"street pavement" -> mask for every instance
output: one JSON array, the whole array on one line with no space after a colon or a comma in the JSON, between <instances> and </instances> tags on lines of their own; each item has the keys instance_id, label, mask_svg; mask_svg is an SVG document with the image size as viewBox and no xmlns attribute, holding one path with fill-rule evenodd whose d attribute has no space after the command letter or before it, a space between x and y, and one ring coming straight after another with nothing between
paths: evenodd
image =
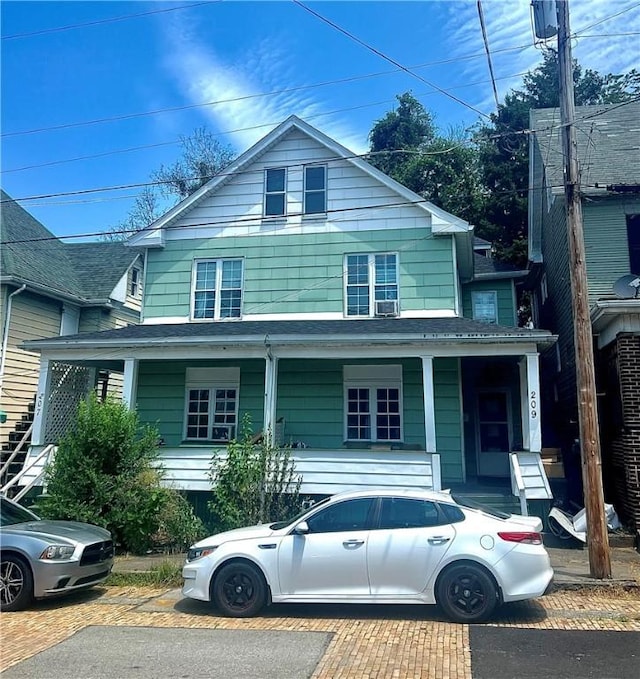
<instances>
[{"instance_id":1,"label":"street pavement","mask_svg":"<svg viewBox=\"0 0 640 679\"><path fill-rule=\"evenodd\" d=\"M556 572L563 569L564 582L547 597L503 606L489 624L472 626L449 623L435 606L363 605L273 605L254 619L221 618L210 604L181 598L179 589L144 587L99 587L55 601L36 602L29 611L0 614L0 670L7 679L54 677L58 679L120 679L244 678L381 679L508 679L514 678L621 679L637 676L640 622L640 556L629 547L626 551L612 550L615 579L606 584L589 578L588 560L584 550L559 550L565 553L552 559ZM134 570L134 560L118 560L118 570ZM152 562L141 562L143 571Z\"/></svg>"}]
</instances>

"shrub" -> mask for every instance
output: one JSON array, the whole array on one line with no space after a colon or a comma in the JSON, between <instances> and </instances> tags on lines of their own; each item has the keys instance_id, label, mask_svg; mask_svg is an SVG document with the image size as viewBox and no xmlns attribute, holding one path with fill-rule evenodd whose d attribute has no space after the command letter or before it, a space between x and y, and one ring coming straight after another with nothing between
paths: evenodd
<instances>
[{"instance_id":1,"label":"shrub","mask_svg":"<svg viewBox=\"0 0 640 679\"><path fill-rule=\"evenodd\" d=\"M241 426L241 437L228 443L226 455L214 452L209 473L213 488L213 498L208 504L214 520L216 530L221 531L271 521L284 520L300 509L301 503L299 492L302 479L295 471L295 464L291 458L290 449L271 445L268 438L262 437L256 442L252 432L250 416L244 415Z\"/></svg>"},{"instance_id":2,"label":"shrub","mask_svg":"<svg viewBox=\"0 0 640 679\"><path fill-rule=\"evenodd\" d=\"M142 553L156 547L160 538L163 546L181 549L187 546L203 533L203 527L184 498L175 490L161 486L162 471L158 463L158 433L152 426L140 427L136 413L114 398L101 402L92 394L80 404L73 427L61 440L53 462L46 470L47 494L37 502L42 517L82 521L102 526L111 531L116 545L121 550Z\"/></svg>"}]
</instances>

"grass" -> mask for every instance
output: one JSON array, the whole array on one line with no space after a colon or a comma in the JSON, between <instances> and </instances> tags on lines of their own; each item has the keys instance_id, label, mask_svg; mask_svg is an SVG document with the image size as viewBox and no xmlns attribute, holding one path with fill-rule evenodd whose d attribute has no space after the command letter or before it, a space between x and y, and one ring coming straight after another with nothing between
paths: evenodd
<instances>
[{"instance_id":1,"label":"grass","mask_svg":"<svg viewBox=\"0 0 640 679\"><path fill-rule=\"evenodd\" d=\"M106 585L117 586L149 586L178 587L182 585L183 580L181 574L182 567L174 564L167 561L158 565L153 566L150 570L137 572L112 572L105 583Z\"/></svg>"}]
</instances>

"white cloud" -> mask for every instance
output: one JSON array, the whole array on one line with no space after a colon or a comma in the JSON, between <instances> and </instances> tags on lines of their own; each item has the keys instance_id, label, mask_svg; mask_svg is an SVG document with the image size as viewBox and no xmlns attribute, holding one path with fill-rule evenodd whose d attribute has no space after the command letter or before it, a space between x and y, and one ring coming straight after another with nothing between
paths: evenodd
<instances>
[{"instance_id":1,"label":"white cloud","mask_svg":"<svg viewBox=\"0 0 640 679\"><path fill-rule=\"evenodd\" d=\"M335 116L324 114L325 109L314 90L281 91L304 85L300 81L282 38L275 40L264 39L244 54L242 63L232 63L216 52L215 46L200 39L194 29L176 20L172 25L166 40L165 64L184 96L193 103L217 102L200 110L209 119L214 130L225 132L237 150L242 151L256 142L282 121L292 114L306 120L355 152L364 151L366 141ZM267 96L255 96L268 92L276 92Z\"/></svg>"},{"instance_id":2,"label":"white cloud","mask_svg":"<svg viewBox=\"0 0 640 679\"><path fill-rule=\"evenodd\" d=\"M613 3L609 0L574 0L569 4L571 33L578 35L572 44L573 55L584 69L588 68L604 73L623 73L638 66L640 51L637 45L637 36L611 35L640 31L640 9L633 0ZM511 88L521 86L521 77L515 75L535 68L541 61L540 50L535 48L530 5L530 0L484 0L482 4L487 32L500 98ZM455 55L484 52L476 0L458 0L448 4L449 24L453 29L449 34L448 42ZM489 73L485 57L462 63L466 80L480 79ZM484 110L492 108L490 85L486 85L486 99L478 105ZM587 31L590 25L607 19ZM555 47L555 39L550 39L549 45ZM524 48L518 50L500 51L517 47Z\"/></svg>"}]
</instances>

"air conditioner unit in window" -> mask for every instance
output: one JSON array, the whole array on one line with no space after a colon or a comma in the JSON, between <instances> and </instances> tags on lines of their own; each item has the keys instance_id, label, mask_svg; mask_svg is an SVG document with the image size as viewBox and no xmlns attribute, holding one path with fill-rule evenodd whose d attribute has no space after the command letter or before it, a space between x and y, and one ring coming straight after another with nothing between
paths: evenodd
<instances>
[{"instance_id":1,"label":"air conditioner unit in window","mask_svg":"<svg viewBox=\"0 0 640 679\"><path fill-rule=\"evenodd\" d=\"M394 317L398 316L398 300L385 300L383 301L375 301L375 317Z\"/></svg>"}]
</instances>

